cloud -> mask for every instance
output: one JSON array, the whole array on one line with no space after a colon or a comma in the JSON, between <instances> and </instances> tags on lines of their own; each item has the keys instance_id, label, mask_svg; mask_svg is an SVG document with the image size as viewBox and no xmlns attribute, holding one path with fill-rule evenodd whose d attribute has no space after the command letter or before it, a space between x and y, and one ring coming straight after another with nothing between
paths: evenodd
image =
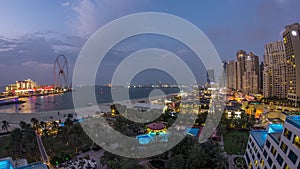
<instances>
[{"instance_id":1,"label":"cloud","mask_svg":"<svg viewBox=\"0 0 300 169\"><path fill-rule=\"evenodd\" d=\"M118 18L125 15L135 12L135 8L133 7L137 4L130 1L102 0L97 1L91 0L81 0L77 3L75 3L71 5L73 10L77 16L76 20L75 21L73 20L68 22L69 26L70 26L76 29L74 30L81 35L81 36L86 37L90 35L96 31L98 29L105 24L110 21Z\"/></svg>"},{"instance_id":2,"label":"cloud","mask_svg":"<svg viewBox=\"0 0 300 169\"><path fill-rule=\"evenodd\" d=\"M1 82L0 85L7 84L19 79L25 79L30 78L36 81L41 84L50 84L54 83L53 76L53 66L55 58L59 54L64 54L67 58L70 65L69 72L72 73L73 67L79 52L82 46L85 41L81 37L70 35L63 34L56 32L48 31L46 32L38 32L27 34L17 39L11 39L4 37L0 37L0 57L2 61L0 65L0 72L6 72L1 74L0 75ZM70 74L69 79L72 75Z\"/></svg>"},{"instance_id":3,"label":"cloud","mask_svg":"<svg viewBox=\"0 0 300 169\"><path fill-rule=\"evenodd\" d=\"M60 5L62 5L62 7L66 7L70 6L70 2L64 2Z\"/></svg>"},{"instance_id":4,"label":"cloud","mask_svg":"<svg viewBox=\"0 0 300 169\"><path fill-rule=\"evenodd\" d=\"M45 63L38 62L34 61L27 61L22 63L21 64L21 65L34 69L39 70L40 72L41 68L43 70L49 70L49 71L53 69L53 64Z\"/></svg>"},{"instance_id":5,"label":"cloud","mask_svg":"<svg viewBox=\"0 0 300 169\"><path fill-rule=\"evenodd\" d=\"M18 42L19 41L15 41L17 40L2 37L0 37L0 52L4 52L14 50L18 45L17 46Z\"/></svg>"}]
</instances>

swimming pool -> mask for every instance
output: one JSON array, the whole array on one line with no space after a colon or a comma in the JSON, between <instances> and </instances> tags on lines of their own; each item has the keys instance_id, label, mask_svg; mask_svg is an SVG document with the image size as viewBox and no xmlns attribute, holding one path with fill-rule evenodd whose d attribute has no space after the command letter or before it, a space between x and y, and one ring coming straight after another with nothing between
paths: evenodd
<instances>
[{"instance_id":1,"label":"swimming pool","mask_svg":"<svg viewBox=\"0 0 300 169\"><path fill-rule=\"evenodd\" d=\"M283 125L281 124L270 124L268 129L268 133L281 132L283 131Z\"/></svg>"},{"instance_id":2,"label":"swimming pool","mask_svg":"<svg viewBox=\"0 0 300 169\"><path fill-rule=\"evenodd\" d=\"M13 167L10 161L8 160L2 160L4 161L0 161L0 169L13 169Z\"/></svg>"},{"instance_id":3,"label":"swimming pool","mask_svg":"<svg viewBox=\"0 0 300 169\"><path fill-rule=\"evenodd\" d=\"M152 132L153 133L145 134L144 134L136 136L136 138L139 142L139 143L143 145L148 144L152 142L167 142L168 140L169 134L164 132L160 132L156 133Z\"/></svg>"},{"instance_id":4,"label":"swimming pool","mask_svg":"<svg viewBox=\"0 0 300 169\"><path fill-rule=\"evenodd\" d=\"M187 128L186 131L187 133L193 136L198 136L200 129L198 128Z\"/></svg>"}]
</instances>

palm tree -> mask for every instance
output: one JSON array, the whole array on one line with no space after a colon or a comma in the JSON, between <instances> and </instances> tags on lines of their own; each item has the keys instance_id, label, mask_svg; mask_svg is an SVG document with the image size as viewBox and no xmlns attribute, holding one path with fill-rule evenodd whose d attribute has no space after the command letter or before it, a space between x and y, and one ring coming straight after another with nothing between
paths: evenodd
<instances>
[{"instance_id":1,"label":"palm tree","mask_svg":"<svg viewBox=\"0 0 300 169\"><path fill-rule=\"evenodd\" d=\"M23 121L21 121L20 120L19 125L22 130L26 130L25 129L27 125L27 123Z\"/></svg>"},{"instance_id":2,"label":"palm tree","mask_svg":"<svg viewBox=\"0 0 300 169\"><path fill-rule=\"evenodd\" d=\"M43 121L42 122L41 120L40 125L42 128L46 128L47 123Z\"/></svg>"},{"instance_id":3,"label":"palm tree","mask_svg":"<svg viewBox=\"0 0 300 169\"><path fill-rule=\"evenodd\" d=\"M2 130L6 130L8 134L8 128L10 127L8 122L5 120L2 121L2 127L1 125Z\"/></svg>"},{"instance_id":4,"label":"palm tree","mask_svg":"<svg viewBox=\"0 0 300 169\"><path fill-rule=\"evenodd\" d=\"M227 169L228 167L228 160L224 155L223 153L219 152L213 157L212 161L213 167L213 168L218 169Z\"/></svg>"},{"instance_id":5,"label":"palm tree","mask_svg":"<svg viewBox=\"0 0 300 169\"><path fill-rule=\"evenodd\" d=\"M39 124L39 120L35 118L31 118L31 121L33 125L34 129L37 129Z\"/></svg>"}]
</instances>

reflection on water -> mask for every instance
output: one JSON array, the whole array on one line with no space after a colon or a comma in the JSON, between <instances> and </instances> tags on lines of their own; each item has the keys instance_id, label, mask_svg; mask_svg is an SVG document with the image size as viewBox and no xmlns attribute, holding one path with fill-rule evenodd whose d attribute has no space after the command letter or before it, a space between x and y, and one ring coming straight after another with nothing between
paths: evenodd
<instances>
[{"instance_id":1,"label":"reflection on water","mask_svg":"<svg viewBox=\"0 0 300 169\"><path fill-rule=\"evenodd\" d=\"M40 97L35 96L23 98L19 99L22 100L26 101L25 103L21 104L16 104L1 106L0 108L0 112L5 113L28 113L46 111L57 110L68 109L72 108L72 94L70 93L67 93L63 94L50 95L42 96L38 96Z\"/></svg>"},{"instance_id":2,"label":"reflection on water","mask_svg":"<svg viewBox=\"0 0 300 169\"><path fill-rule=\"evenodd\" d=\"M14 104L10 105L0 106L0 113L23 113L42 112L47 111L72 109L74 108L73 103L72 92L61 94L57 94L42 96L38 96L40 97L35 96L24 98L20 98L21 100L25 100L26 102L22 104ZM111 88L107 87L96 87L95 92L97 100L97 103L108 103L112 102L111 92ZM143 98L148 97L152 90L155 90L152 88L135 88L129 90L129 95L131 99ZM154 88L162 90L166 94L170 94L179 92L179 88ZM80 94L83 98L88 96L87 90L83 88L73 92L81 93ZM86 103L82 103L82 106L87 106L91 101L83 99ZM118 92L123 92L126 90L121 90L123 89L119 87Z\"/></svg>"}]
</instances>

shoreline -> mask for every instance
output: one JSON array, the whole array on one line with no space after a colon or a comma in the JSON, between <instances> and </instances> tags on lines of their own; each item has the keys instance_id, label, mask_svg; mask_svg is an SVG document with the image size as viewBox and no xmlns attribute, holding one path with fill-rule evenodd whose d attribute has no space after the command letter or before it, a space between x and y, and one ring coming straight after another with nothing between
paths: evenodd
<instances>
[{"instance_id":1,"label":"shoreline","mask_svg":"<svg viewBox=\"0 0 300 169\"><path fill-rule=\"evenodd\" d=\"M120 104L125 105L128 107L132 107L130 106L141 101L149 102L149 100L155 100L161 98L167 98L179 94L177 93L173 93L163 96L159 96L148 98L150 97L143 98L139 98L130 100L113 102L107 103L103 103L96 105L89 106L80 108L74 109L59 110L35 112L29 113L0 113L0 118L2 121L5 120L10 124L19 124L20 121L31 123L31 119L34 118L38 119L40 121L50 121L59 120L64 121L66 117L68 114L72 114L76 118L84 118L97 116L95 113L100 110L100 112L110 112L110 105L119 103Z\"/></svg>"}]
</instances>

